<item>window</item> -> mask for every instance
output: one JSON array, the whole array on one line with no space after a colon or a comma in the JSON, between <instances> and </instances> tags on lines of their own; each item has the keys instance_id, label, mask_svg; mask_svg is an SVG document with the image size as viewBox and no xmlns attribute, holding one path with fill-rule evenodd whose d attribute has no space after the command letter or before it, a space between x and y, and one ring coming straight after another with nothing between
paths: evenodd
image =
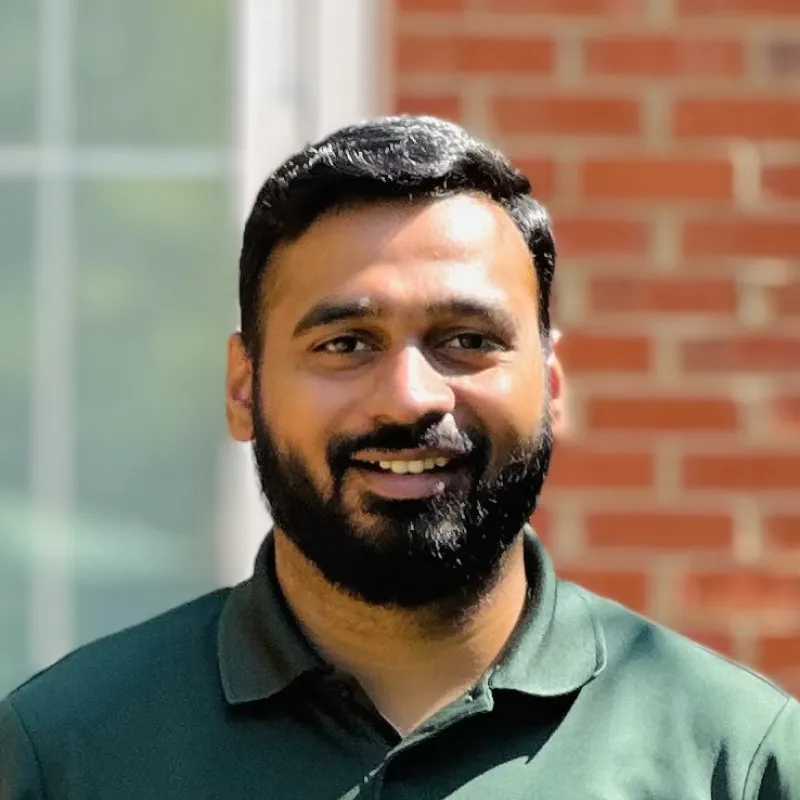
<instances>
[{"instance_id":1,"label":"window","mask_svg":"<svg viewBox=\"0 0 800 800\"><path fill-rule=\"evenodd\" d=\"M224 427L223 386L226 335L235 324L238 237L243 218L264 175L302 142L372 111L374 5L368 0L341 0L336 5L320 0L40 0L5 0L0 18L0 310L4 333L0 366L0 694L80 644L139 621L223 583L243 578L268 521L257 493L246 449L228 444Z\"/></svg>"}]
</instances>

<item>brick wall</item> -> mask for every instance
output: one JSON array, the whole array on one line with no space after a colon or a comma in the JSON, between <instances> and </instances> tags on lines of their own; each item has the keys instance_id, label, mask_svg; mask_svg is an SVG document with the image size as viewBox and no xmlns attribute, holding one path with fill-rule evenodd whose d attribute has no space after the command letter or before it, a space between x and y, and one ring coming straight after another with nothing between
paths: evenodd
<instances>
[{"instance_id":1,"label":"brick wall","mask_svg":"<svg viewBox=\"0 0 800 800\"><path fill-rule=\"evenodd\" d=\"M572 402L573 439L561 445L537 523L563 573L766 672L800 694L800 0L394 0L393 97L396 111L431 113L455 119L508 152L531 177L536 195L551 209L560 252L556 321L567 332L562 345Z\"/></svg>"}]
</instances>

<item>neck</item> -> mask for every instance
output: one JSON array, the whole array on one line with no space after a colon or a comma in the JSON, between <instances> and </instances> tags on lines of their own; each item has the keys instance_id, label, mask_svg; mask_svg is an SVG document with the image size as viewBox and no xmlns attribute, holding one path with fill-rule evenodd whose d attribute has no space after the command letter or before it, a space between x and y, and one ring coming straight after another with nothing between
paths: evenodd
<instances>
[{"instance_id":1,"label":"neck","mask_svg":"<svg viewBox=\"0 0 800 800\"><path fill-rule=\"evenodd\" d=\"M281 531L276 529L274 534L277 577L287 603L310 641L328 662L357 679L379 712L402 734L408 733L437 711L469 690L495 662L515 628L524 608L527 591L522 535L505 556L490 587L465 608L454 609L444 604L415 609L371 605L332 586Z\"/></svg>"}]
</instances>

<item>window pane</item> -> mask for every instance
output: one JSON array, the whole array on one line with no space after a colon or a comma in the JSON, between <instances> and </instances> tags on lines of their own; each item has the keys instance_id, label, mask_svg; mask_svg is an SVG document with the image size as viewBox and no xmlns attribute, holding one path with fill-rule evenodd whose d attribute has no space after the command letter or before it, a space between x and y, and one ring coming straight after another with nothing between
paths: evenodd
<instances>
[{"instance_id":1,"label":"window pane","mask_svg":"<svg viewBox=\"0 0 800 800\"><path fill-rule=\"evenodd\" d=\"M4 343L0 350L0 389L2 396L0 411L0 485L4 493L12 492L21 495L27 491L29 462L28 454L33 348L32 331L33 299L35 187L29 182L7 181L0 183L0 302L0 318L2 325Z\"/></svg>"},{"instance_id":2,"label":"window pane","mask_svg":"<svg viewBox=\"0 0 800 800\"><path fill-rule=\"evenodd\" d=\"M35 138L37 91L37 8L39 4L30 0L3 0L0 4L0 142L29 142Z\"/></svg>"},{"instance_id":3,"label":"window pane","mask_svg":"<svg viewBox=\"0 0 800 800\"><path fill-rule=\"evenodd\" d=\"M229 127L229 75L230 0L80 0L76 0L75 84L77 138L83 143L199 146L217 146L227 143Z\"/></svg>"},{"instance_id":4,"label":"window pane","mask_svg":"<svg viewBox=\"0 0 800 800\"><path fill-rule=\"evenodd\" d=\"M78 580L78 631L81 642L138 620L211 586L219 447L225 436L223 394L226 339L236 302L236 268L227 208L228 186L221 180L106 180L79 184L76 190L78 301L77 487L84 561Z\"/></svg>"},{"instance_id":5,"label":"window pane","mask_svg":"<svg viewBox=\"0 0 800 800\"><path fill-rule=\"evenodd\" d=\"M3 507L0 535L4 540L0 548L2 555L0 559L0 639L2 646L0 653L0 696L4 696L26 678L29 672L26 644L26 607L28 584L24 552L17 547L9 554L10 544L5 539L13 534L12 526L20 524L27 516L20 507L15 514L9 503ZM18 537L17 544L22 537Z\"/></svg>"},{"instance_id":6,"label":"window pane","mask_svg":"<svg viewBox=\"0 0 800 800\"><path fill-rule=\"evenodd\" d=\"M29 475L29 441L32 373L32 315L35 194L33 185L26 182L0 182L0 316L3 344L0 348L0 491L0 695L23 678L26 669L25 632L25 607L28 569Z\"/></svg>"}]
</instances>

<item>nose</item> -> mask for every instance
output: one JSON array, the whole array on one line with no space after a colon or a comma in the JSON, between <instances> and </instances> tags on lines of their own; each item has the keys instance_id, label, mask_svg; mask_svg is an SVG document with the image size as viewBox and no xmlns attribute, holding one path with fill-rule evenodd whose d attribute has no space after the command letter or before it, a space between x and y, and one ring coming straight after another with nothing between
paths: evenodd
<instances>
[{"instance_id":1,"label":"nose","mask_svg":"<svg viewBox=\"0 0 800 800\"><path fill-rule=\"evenodd\" d=\"M417 347L408 346L398 353L386 359L385 368L378 371L370 404L372 415L377 421L386 424L413 424L425 416L452 413L455 406L455 394L445 378Z\"/></svg>"}]
</instances>

